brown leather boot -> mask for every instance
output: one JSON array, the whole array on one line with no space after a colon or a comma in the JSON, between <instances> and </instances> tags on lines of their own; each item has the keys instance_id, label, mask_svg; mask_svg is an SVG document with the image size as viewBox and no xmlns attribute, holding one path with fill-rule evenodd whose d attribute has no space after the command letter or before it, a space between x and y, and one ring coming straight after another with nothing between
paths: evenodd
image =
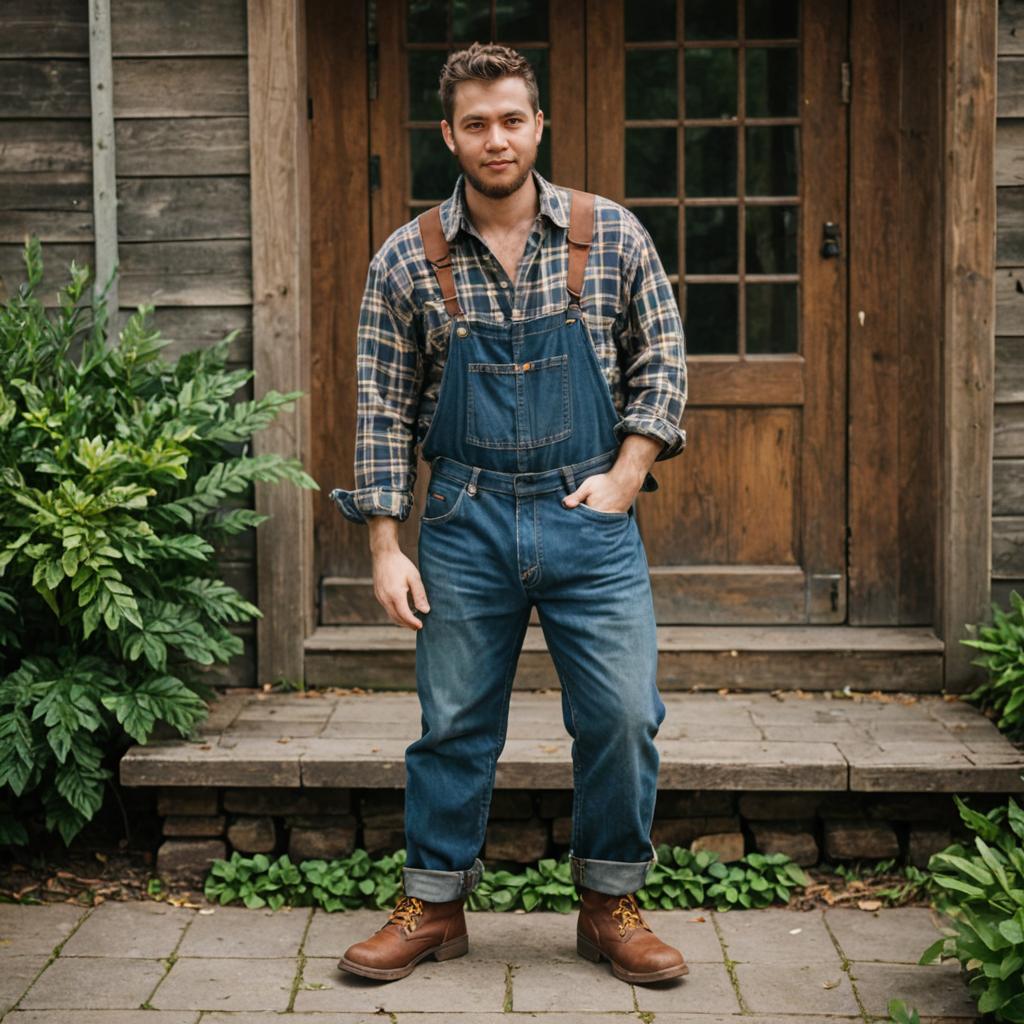
<instances>
[{"instance_id":1,"label":"brown leather boot","mask_svg":"<svg viewBox=\"0 0 1024 1024\"><path fill-rule=\"evenodd\" d=\"M622 980L632 983L656 982L686 974L690 971L681 952L657 938L642 916L633 894L618 896L580 887L581 903L577 928L577 950L580 955L595 962L604 958L610 961L613 974Z\"/></svg>"},{"instance_id":2,"label":"brown leather boot","mask_svg":"<svg viewBox=\"0 0 1024 1024\"><path fill-rule=\"evenodd\" d=\"M339 969L376 980L395 980L409 975L420 961L432 954L439 961L455 958L468 953L468 940L462 898L445 902L427 902L414 897L401 896L386 923L370 938L350 946L336 965Z\"/></svg>"}]
</instances>

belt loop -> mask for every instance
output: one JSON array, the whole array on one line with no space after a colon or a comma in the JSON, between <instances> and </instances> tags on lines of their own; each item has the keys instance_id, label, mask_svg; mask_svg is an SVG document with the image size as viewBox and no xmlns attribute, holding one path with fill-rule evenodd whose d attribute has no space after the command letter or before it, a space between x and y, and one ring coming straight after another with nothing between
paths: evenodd
<instances>
[{"instance_id":1,"label":"belt loop","mask_svg":"<svg viewBox=\"0 0 1024 1024\"><path fill-rule=\"evenodd\" d=\"M466 488L469 495L474 496L478 491L477 481L481 471L481 467L474 467L469 481Z\"/></svg>"},{"instance_id":2,"label":"belt loop","mask_svg":"<svg viewBox=\"0 0 1024 1024\"><path fill-rule=\"evenodd\" d=\"M574 475L570 466L561 466L561 472L566 488L566 493L571 493L576 489Z\"/></svg>"}]
</instances>

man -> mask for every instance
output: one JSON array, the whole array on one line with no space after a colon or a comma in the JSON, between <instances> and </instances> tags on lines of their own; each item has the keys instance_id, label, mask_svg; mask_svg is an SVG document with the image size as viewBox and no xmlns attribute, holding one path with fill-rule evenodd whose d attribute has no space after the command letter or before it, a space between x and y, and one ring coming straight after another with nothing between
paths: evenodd
<instances>
[{"instance_id":1,"label":"man","mask_svg":"<svg viewBox=\"0 0 1024 1024\"><path fill-rule=\"evenodd\" d=\"M441 74L442 135L463 172L450 199L394 232L371 261L358 330L357 488L330 493L348 519L369 523L375 595L394 623L417 630L416 669L423 733L407 750L405 891L384 927L346 951L338 968L383 981L408 975L425 956L447 959L468 952L463 902L482 875L480 860L497 760L504 744L511 685L533 605L562 685L563 719L573 739L574 801L570 864L581 901L577 951L592 960L609 959L616 976L631 982L658 981L689 972L682 954L653 935L634 899L655 856L650 839L659 763L654 738L666 712L656 686L657 646L648 565L634 514L637 491L655 489L650 465L680 453L687 439L679 424L686 397L683 331L673 294L649 236L632 213L607 199L552 186L533 170L543 125L534 73L522 55L503 46L476 44L450 57ZM419 569L398 549L396 524L411 512L417 441L432 469L418 541Z\"/></svg>"}]
</instances>

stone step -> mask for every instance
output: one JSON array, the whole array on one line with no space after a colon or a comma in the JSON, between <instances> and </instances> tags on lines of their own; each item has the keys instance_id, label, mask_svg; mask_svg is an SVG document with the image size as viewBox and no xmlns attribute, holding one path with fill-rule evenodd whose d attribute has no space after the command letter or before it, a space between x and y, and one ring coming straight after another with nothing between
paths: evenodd
<instances>
[{"instance_id":1,"label":"stone step","mask_svg":"<svg viewBox=\"0 0 1024 1024\"><path fill-rule=\"evenodd\" d=\"M943 686L943 641L928 627L775 626L695 626L659 625L659 685L663 691L726 688L754 692L797 688L813 691L835 690L847 686L857 689L912 693L939 693ZM306 683L311 686L357 686L376 689L415 690L415 632L395 625L320 626L305 642ZM539 623L529 625L514 680L517 690L556 689L560 684Z\"/></svg>"},{"instance_id":2,"label":"stone step","mask_svg":"<svg viewBox=\"0 0 1024 1024\"><path fill-rule=\"evenodd\" d=\"M658 740L661 757L660 790L787 790L845 792L1024 793L1024 752L1003 736L986 716L962 700L928 695L873 693L838 697L828 693L675 693L664 693L667 712ZM416 694L307 691L299 694L272 694L247 690L230 692L215 705L197 743L168 737L130 748L120 762L120 781L127 786L337 787L394 789L404 787L404 748L421 733ZM513 694L506 746L497 764L497 789L569 789L572 785L570 741L562 722L559 693L526 692Z\"/></svg>"}]
</instances>

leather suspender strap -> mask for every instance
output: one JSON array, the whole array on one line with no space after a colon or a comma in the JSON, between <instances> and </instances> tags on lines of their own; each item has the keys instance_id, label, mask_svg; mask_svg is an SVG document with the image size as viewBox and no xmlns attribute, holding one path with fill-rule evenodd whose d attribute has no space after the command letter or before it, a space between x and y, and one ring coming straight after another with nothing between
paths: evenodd
<instances>
[{"instance_id":1,"label":"leather suspender strap","mask_svg":"<svg viewBox=\"0 0 1024 1024\"><path fill-rule=\"evenodd\" d=\"M568 262L567 288L574 303L579 304L583 287L585 270L593 238L595 196L591 193L572 190L571 195L570 221L568 232L569 253Z\"/></svg>"},{"instance_id":2,"label":"leather suspender strap","mask_svg":"<svg viewBox=\"0 0 1024 1024\"><path fill-rule=\"evenodd\" d=\"M432 267L441 290L447 313L453 318L465 315L459 303L455 287L449 246L443 232L440 213L440 206L434 206L418 216L419 228L425 255Z\"/></svg>"}]
</instances>

